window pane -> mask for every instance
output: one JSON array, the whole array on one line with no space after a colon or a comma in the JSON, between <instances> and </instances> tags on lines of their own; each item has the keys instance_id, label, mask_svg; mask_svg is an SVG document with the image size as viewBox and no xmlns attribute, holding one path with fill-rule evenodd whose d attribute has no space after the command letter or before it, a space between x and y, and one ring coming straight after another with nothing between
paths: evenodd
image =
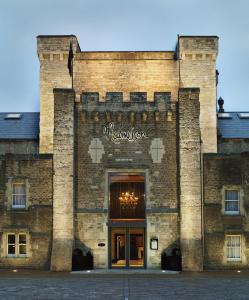
<instances>
[{"instance_id":1,"label":"window pane","mask_svg":"<svg viewBox=\"0 0 249 300\"><path fill-rule=\"evenodd\" d=\"M26 245L19 245L19 254L24 255L26 254Z\"/></svg>"},{"instance_id":2,"label":"window pane","mask_svg":"<svg viewBox=\"0 0 249 300\"><path fill-rule=\"evenodd\" d=\"M238 191L236 190L226 190L225 193L225 200L238 200Z\"/></svg>"},{"instance_id":3,"label":"window pane","mask_svg":"<svg viewBox=\"0 0 249 300\"><path fill-rule=\"evenodd\" d=\"M25 206L25 195L13 195L13 205L16 206Z\"/></svg>"},{"instance_id":4,"label":"window pane","mask_svg":"<svg viewBox=\"0 0 249 300\"><path fill-rule=\"evenodd\" d=\"M13 194L25 194L25 184L13 184Z\"/></svg>"},{"instance_id":5,"label":"window pane","mask_svg":"<svg viewBox=\"0 0 249 300\"><path fill-rule=\"evenodd\" d=\"M225 210L228 211L239 211L239 205L238 201L226 201L225 204Z\"/></svg>"},{"instance_id":6,"label":"window pane","mask_svg":"<svg viewBox=\"0 0 249 300\"><path fill-rule=\"evenodd\" d=\"M15 244L15 235L13 234L9 234L8 237L8 244Z\"/></svg>"},{"instance_id":7,"label":"window pane","mask_svg":"<svg viewBox=\"0 0 249 300\"><path fill-rule=\"evenodd\" d=\"M26 244L26 235L24 234L20 234L19 237L19 244Z\"/></svg>"},{"instance_id":8,"label":"window pane","mask_svg":"<svg viewBox=\"0 0 249 300\"><path fill-rule=\"evenodd\" d=\"M15 245L8 245L8 254L14 254L15 256Z\"/></svg>"},{"instance_id":9,"label":"window pane","mask_svg":"<svg viewBox=\"0 0 249 300\"><path fill-rule=\"evenodd\" d=\"M232 259L240 259L241 247L241 240L240 236L227 236L227 258Z\"/></svg>"}]
</instances>

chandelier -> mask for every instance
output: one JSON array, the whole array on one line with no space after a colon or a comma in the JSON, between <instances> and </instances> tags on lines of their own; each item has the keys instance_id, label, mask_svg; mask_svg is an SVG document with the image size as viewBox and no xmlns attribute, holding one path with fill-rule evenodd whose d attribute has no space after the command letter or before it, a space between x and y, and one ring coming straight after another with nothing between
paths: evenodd
<instances>
[{"instance_id":1,"label":"chandelier","mask_svg":"<svg viewBox=\"0 0 249 300\"><path fill-rule=\"evenodd\" d=\"M136 208L136 207L138 203L138 197L135 196L134 192L131 193L127 192L122 192L120 197L119 198L120 204L122 208Z\"/></svg>"}]
</instances>

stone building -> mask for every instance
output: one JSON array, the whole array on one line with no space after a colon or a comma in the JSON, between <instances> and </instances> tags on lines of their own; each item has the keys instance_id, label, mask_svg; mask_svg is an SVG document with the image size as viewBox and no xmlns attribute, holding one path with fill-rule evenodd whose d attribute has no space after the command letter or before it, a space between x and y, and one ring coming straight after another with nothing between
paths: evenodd
<instances>
[{"instance_id":1,"label":"stone building","mask_svg":"<svg viewBox=\"0 0 249 300\"><path fill-rule=\"evenodd\" d=\"M177 251L181 253L182 269L189 270L247 268L249 264L249 193L249 113L224 112L222 99L218 100L221 109L217 112L216 86L217 82L216 60L218 52L218 36L178 36L176 51L132 52L81 52L76 36L37 36L37 48L40 65L40 113L0 113L0 265L4 268L26 268L49 269L56 271L71 271L73 254L84 255L90 252L93 257L95 268L160 268L162 252L171 255Z\"/></svg>"}]
</instances>

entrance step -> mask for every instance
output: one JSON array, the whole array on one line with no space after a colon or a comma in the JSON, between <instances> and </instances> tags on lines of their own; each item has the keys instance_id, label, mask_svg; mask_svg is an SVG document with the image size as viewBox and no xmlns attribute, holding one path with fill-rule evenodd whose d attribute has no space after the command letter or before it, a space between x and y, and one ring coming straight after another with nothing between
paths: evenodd
<instances>
[{"instance_id":1,"label":"entrance step","mask_svg":"<svg viewBox=\"0 0 249 300\"><path fill-rule=\"evenodd\" d=\"M101 275L108 274L119 275L117 274L124 275L131 275L135 274L148 275L171 275L180 274L180 272L178 271L174 271L155 269L93 269L95 270L73 271L72 270L71 274L86 274L84 275L96 274Z\"/></svg>"}]
</instances>

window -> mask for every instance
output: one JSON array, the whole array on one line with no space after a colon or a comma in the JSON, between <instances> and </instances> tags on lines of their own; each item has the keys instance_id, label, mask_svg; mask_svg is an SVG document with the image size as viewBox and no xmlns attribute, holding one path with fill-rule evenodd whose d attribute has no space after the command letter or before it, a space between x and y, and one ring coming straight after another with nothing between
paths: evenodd
<instances>
[{"instance_id":1,"label":"window","mask_svg":"<svg viewBox=\"0 0 249 300\"><path fill-rule=\"evenodd\" d=\"M145 178L144 174L136 173L111 173L109 176L109 184L110 206L110 218L114 221L122 221L141 220L141 221L145 219Z\"/></svg>"},{"instance_id":2,"label":"window","mask_svg":"<svg viewBox=\"0 0 249 300\"><path fill-rule=\"evenodd\" d=\"M25 208L26 206L26 190L25 183L13 183L12 186L12 207L15 208Z\"/></svg>"},{"instance_id":3,"label":"window","mask_svg":"<svg viewBox=\"0 0 249 300\"><path fill-rule=\"evenodd\" d=\"M241 236L239 235L227 235L226 238L226 256L228 261L240 261L241 259Z\"/></svg>"},{"instance_id":4,"label":"window","mask_svg":"<svg viewBox=\"0 0 249 300\"><path fill-rule=\"evenodd\" d=\"M225 197L224 202L225 200L225 205L224 209L226 214L240 214L240 206L239 195L239 191L234 189L225 189Z\"/></svg>"},{"instance_id":5,"label":"window","mask_svg":"<svg viewBox=\"0 0 249 300\"><path fill-rule=\"evenodd\" d=\"M25 257L27 253L26 244L27 246L27 237L25 233L19 233L15 234L13 233L8 233L7 236L7 256L14 257Z\"/></svg>"}]
</instances>

